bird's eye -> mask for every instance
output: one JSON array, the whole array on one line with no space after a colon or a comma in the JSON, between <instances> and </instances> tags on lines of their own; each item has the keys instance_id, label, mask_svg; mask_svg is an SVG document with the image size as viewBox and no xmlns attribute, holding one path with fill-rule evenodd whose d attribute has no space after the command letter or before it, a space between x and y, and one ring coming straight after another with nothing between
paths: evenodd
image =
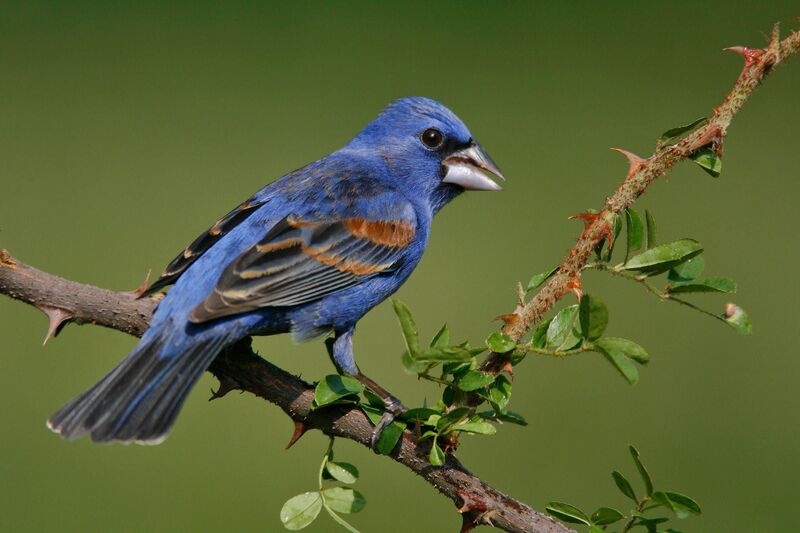
<instances>
[{"instance_id":1,"label":"bird's eye","mask_svg":"<svg viewBox=\"0 0 800 533\"><path fill-rule=\"evenodd\" d=\"M443 134L438 130L433 128L429 128L424 131L421 135L421 140L427 147L432 148L439 148L443 144L444 138Z\"/></svg>"}]
</instances>

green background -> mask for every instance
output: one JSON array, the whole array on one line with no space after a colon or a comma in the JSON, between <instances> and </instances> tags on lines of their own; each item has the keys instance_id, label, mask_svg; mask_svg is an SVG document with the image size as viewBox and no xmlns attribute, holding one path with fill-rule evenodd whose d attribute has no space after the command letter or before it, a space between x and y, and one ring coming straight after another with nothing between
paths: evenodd
<instances>
[{"instance_id":1,"label":"green background","mask_svg":"<svg viewBox=\"0 0 800 533\"><path fill-rule=\"evenodd\" d=\"M421 94L441 100L463 119L509 177L503 194L466 194L437 217L426 258L397 295L413 309L425 337L447 320L456 339L478 343L498 326L491 318L513 309L515 283L559 263L581 227L566 216L599 205L625 175L627 164L610 145L647 155L661 131L709 114L735 79L743 62L724 46L764 44L772 23L798 14L796 1L591 3L453 2L273 5L248 3L2 3L0 17L0 244L25 261L65 277L121 290L136 288L149 268L157 272L196 234L263 184L341 146L393 98ZM486 481L539 509L549 500L566 500L589 509L603 504L628 509L608 474L616 468L636 477L625 446L637 444L658 485L696 497L705 514L674 526L689 531L793 531L800 457L797 337L797 227L800 60L769 78L729 129L722 178L715 180L688 163L652 187L637 205L655 210L662 241L689 236L704 242L708 275L729 275L741 285L736 300L754 318L754 336L742 338L725 326L681 307L660 303L631 283L588 273L584 286L610 304L610 334L633 338L650 350L652 361L632 388L596 353L562 361L530 359L518 367L512 408L528 417L530 427L503 426L495 437L465 437L457 456ZM42 349L46 321L38 310L0 297L0 531L279 531L278 509L287 498L312 488L326 439L314 432L285 452L293 425L277 408L245 394L207 403L214 380L207 375L196 388L169 439L159 447L105 446L61 441L43 427L53 410L97 380L134 346L135 339L106 329L71 326ZM368 505L352 522L364 531L455 531L460 523L452 504L402 467L348 442L340 442L336 457L358 464ZM410 404L436 399L437 389L404 373L399 361L403 343L390 306L385 302L361 321L355 349L363 370ZM256 341L262 355L311 381L332 371L320 341L295 346L287 336ZM310 531L335 531L335 524L324 515ZM725 298L700 295L709 308L721 311Z\"/></svg>"}]
</instances>

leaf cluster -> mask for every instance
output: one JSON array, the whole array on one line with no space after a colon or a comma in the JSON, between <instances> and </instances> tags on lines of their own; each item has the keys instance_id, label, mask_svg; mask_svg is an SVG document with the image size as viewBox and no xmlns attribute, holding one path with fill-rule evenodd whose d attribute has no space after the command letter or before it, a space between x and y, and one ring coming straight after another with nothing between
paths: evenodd
<instances>
[{"instance_id":1,"label":"leaf cluster","mask_svg":"<svg viewBox=\"0 0 800 533\"><path fill-rule=\"evenodd\" d=\"M672 491L655 489L653 481L635 446L629 446L629 450L636 468L642 480L644 493L641 497L637 496L633 486L623 474L618 471L612 471L612 477L617 488L623 495L632 501L635 507L626 514L612 507L600 507L590 515L573 505L562 502L551 502L547 504L546 511L563 522L588 526L589 533L616 532L626 533L634 528L640 528L650 533L681 533L673 528L663 529L664 525L671 518L663 516L653 516L651 511L660 510L670 511L679 519L701 514L701 508L691 497ZM622 522L622 529L609 529L609 526Z\"/></svg>"}]
</instances>

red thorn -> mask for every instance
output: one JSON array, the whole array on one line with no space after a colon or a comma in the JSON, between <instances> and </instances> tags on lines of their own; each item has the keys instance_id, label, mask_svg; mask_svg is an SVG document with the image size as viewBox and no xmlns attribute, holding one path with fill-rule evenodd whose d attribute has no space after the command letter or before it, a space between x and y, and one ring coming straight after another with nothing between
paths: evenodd
<instances>
[{"instance_id":1,"label":"red thorn","mask_svg":"<svg viewBox=\"0 0 800 533\"><path fill-rule=\"evenodd\" d=\"M286 446L286 450L290 448L304 435L309 428L305 424L303 421L299 421L295 420L294 422L295 428L292 436L290 440Z\"/></svg>"},{"instance_id":2,"label":"red thorn","mask_svg":"<svg viewBox=\"0 0 800 533\"><path fill-rule=\"evenodd\" d=\"M518 320L518 316L514 313L500 315L494 318L494 320L502 320L504 323L504 325L512 325Z\"/></svg>"},{"instance_id":3,"label":"red thorn","mask_svg":"<svg viewBox=\"0 0 800 533\"><path fill-rule=\"evenodd\" d=\"M72 312L60 308L44 305L37 305L38 308L48 317L49 323L47 332L42 345L46 345L49 339L58 335L63 328L74 316Z\"/></svg>"},{"instance_id":4,"label":"red thorn","mask_svg":"<svg viewBox=\"0 0 800 533\"><path fill-rule=\"evenodd\" d=\"M581 279L579 275L575 275L568 281L567 285L567 289L571 291L576 295L579 303L582 297L582 284Z\"/></svg>"},{"instance_id":5,"label":"red thorn","mask_svg":"<svg viewBox=\"0 0 800 533\"><path fill-rule=\"evenodd\" d=\"M137 300L148 288L152 270L148 270L145 278L141 284L134 290L130 292Z\"/></svg>"},{"instance_id":6,"label":"red thorn","mask_svg":"<svg viewBox=\"0 0 800 533\"><path fill-rule=\"evenodd\" d=\"M601 232L602 236L608 239L610 248L612 245L613 247L614 239L613 231L610 223L604 220L599 213L582 213L578 214L572 215L568 219L580 219L585 223L584 235L596 221L601 220L602 227Z\"/></svg>"},{"instance_id":7,"label":"red thorn","mask_svg":"<svg viewBox=\"0 0 800 533\"><path fill-rule=\"evenodd\" d=\"M745 61L744 69L747 69L760 60L760 59L767 50L761 49L755 49L739 46L735 46L722 49L725 51L730 51L741 55Z\"/></svg>"},{"instance_id":8,"label":"red thorn","mask_svg":"<svg viewBox=\"0 0 800 533\"><path fill-rule=\"evenodd\" d=\"M241 388L240 384L236 381L226 375L222 375L222 377L218 377L219 381L219 388L215 391L212 390L212 394L208 401L212 401L224 397L228 393L234 390Z\"/></svg>"},{"instance_id":9,"label":"red thorn","mask_svg":"<svg viewBox=\"0 0 800 533\"><path fill-rule=\"evenodd\" d=\"M633 175L646 163L646 159L644 159L631 152L622 149L616 148L610 148L614 151L623 155L628 159L629 163L629 171L626 177L630 177Z\"/></svg>"}]
</instances>

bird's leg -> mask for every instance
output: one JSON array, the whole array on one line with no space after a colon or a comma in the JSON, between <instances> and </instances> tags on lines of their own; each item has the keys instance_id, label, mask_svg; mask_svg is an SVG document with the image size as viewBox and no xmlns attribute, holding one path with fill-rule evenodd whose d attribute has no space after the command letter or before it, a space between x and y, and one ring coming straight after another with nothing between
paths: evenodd
<instances>
[{"instance_id":1,"label":"bird's leg","mask_svg":"<svg viewBox=\"0 0 800 533\"><path fill-rule=\"evenodd\" d=\"M374 451L379 438L383 430L390 425L395 418L407 410L400 400L387 391L361 372L355 364L352 347L352 338L353 328L340 332L336 332L335 337L326 339L325 344L332 361L339 371L351 375L382 400L386 411L372 433L371 446Z\"/></svg>"}]
</instances>

